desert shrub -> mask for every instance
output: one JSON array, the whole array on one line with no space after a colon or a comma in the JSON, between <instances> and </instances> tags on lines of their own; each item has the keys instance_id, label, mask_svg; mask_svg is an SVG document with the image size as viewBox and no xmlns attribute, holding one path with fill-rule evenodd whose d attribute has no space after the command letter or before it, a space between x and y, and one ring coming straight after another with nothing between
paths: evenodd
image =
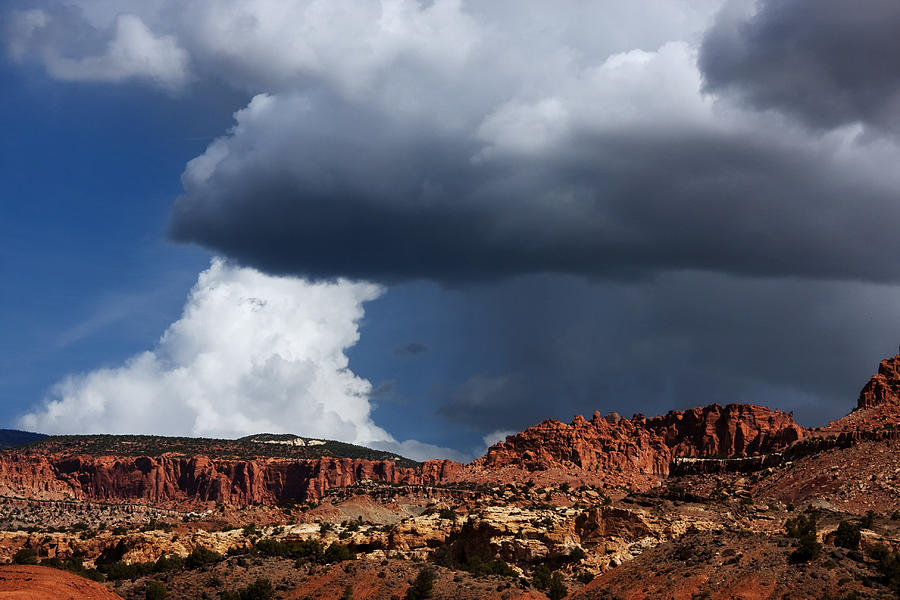
<instances>
[{"instance_id":1,"label":"desert shrub","mask_svg":"<svg viewBox=\"0 0 900 600\"><path fill-rule=\"evenodd\" d=\"M329 563L340 562L354 558L354 556L349 547L341 544L333 543L325 550L323 557L324 562Z\"/></svg>"},{"instance_id":2,"label":"desert shrub","mask_svg":"<svg viewBox=\"0 0 900 600\"><path fill-rule=\"evenodd\" d=\"M805 534L799 538L797 548L793 551L789 557L789 561L793 564L797 564L809 561L817 557L821 549L821 545L816 541L815 534Z\"/></svg>"},{"instance_id":3,"label":"desert shrub","mask_svg":"<svg viewBox=\"0 0 900 600\"><path fill-rule=\"evenodd\" d=\"M159 573L176 570L184 568L185 561L182 557L175 555L167 556L162 554L154 564L153 568L154 572Z\"/></svg>"},{"instance_id":4,"label":"desert shrub","mask_svg":"<svg viewBox=\"0 0 900 600\"><path fill-rule=\"evenodd\" d=\"M425 600L432 597L433 585L436 576L434 570L427 568L423 568L418 573L415 579L407 590L405 597L406 600Z\"/></svg>"},{"instance_id":5,"label":"desert shrub","mask_svg":"<svg viewBox=\"0 0 900 600\"><path fill-rule=\"evenodd\" d=\"M101 582L105 580L105 576L97 570L92 568L90 569L85 568L81 557L76 556L65 559L54 557L45 559L40 562L41 565L62 570L70 571L86 578Z\"/></svg>"},{"instance_id":6,"label":"desert shrub","mask_svg":"<svg viewBox=\"0 0 900 600\"><path fill-rule=\"evenodd\" d=\"M594 574L588 571L581 571L576 577L577 581L583 584L587 584L591 582L595 578Z\"/></svg>"},{"instance_id":7,"label":"desert shrub","mask_svg":"<svg viewBox=\"0 0 900 600\"><path fill-rule=\"evenodd\" d=\"M150 581L145 588L145 600L164 600L168 594L165 586L162 582L156 581Z\"/></svg>"},{"instance_id":8,"label":"desert shrub","mask_svg":"<svg viewBox=\"0 0 900 600\"><path fill-rule=\"evenodd\" d=\"M796 548L789 557L789 562L796 564L807 562L818 556L822 546L816 540L817 520L815 513L808 513L799 515L792 519L788 519L785 524L785 530L788 535L798 540L798 544Z\"/></svg>"},{"instance_id":9,"label":"desert shrub","mask_svg":"<svg viewBox=\"0 0 900 600\"><path fill-rule=\"evenodd\" d=\"M456 514L451 508L442 508L439 512L439 518L441 519L454 521L458 518Z\"/></svg>"},{"instance_id":10,"label":"desert shrub","mask_svg":"<svg viewBox=\"0 0 900 600\"><path fill-rule=\"evenodd\" d=\"M12 559L13 563L23 565L34 565L38 564L37 553L32 548L22 548L14 554Z\"/></svg>"},{"instance_id":11,"label":"desert shrub","mask_svg":"<svg viewBox=\"0 0 900 600\"><path fill-rule=\"evenodd\" d=\"M274 596L274 589L270 581L264 578L259 578L252 584L246 587L227 591L221 595L222 600L271 600Z\"/></svg>"},{"instance_id":12,"label":"desert shrub","mask_svg":"<svg viewBox=\"0 0 900 600\"><path fill-rule=\"evenodd\" d=\"M834 545L850 549L854 549L858 548L861 540L860 526L847 521L842 521L837 528L834 540Z\"/></svg>"},{"instance_id":13,"label":"desert shrub","mask_svg":"<svg viewBox=\"0 0 900 600\"><path fill-rule=\"evenodd\" d=\"M817 524L816 514L810 513L808 514L801 514L794 518L788 519L785 523L785 531L788 536L799 539L803 535L816 532Z\"/></svg>"},{"instance_id":14,"label":"desert shrub","mask_svg":"<svg viewBox=\"0 0 900 600\"><path fill-rule=\"evenodd\" d=\"M518 573L509 566L506 562L501 559L496 559L489 561L484 561L476 556L472 556L459 568L476 575L497 575L511 577L518 577Z\"/></svg>"},{"instance_id":15,"label":"desert shrub","mask_svg":"<svg viewBox=\"0 0 900 600\"><path fill-rule=\"evenodd\" d=\"M215 563L222 559L221 555L213 551L203 547L195 547L192 551L184 560L184 566L188 569L195 569Z\"/></svg>"},{"instance_id":16,"label":"desert shrub","mask_svg":"<svg viewBox=\"0 0 900 600\"><path fill-rule=\"evenodd\" d=\"M569 552L567 559L570 562L579 562L585 559L586 555L584 551L581 547L577 546Z\"/></svg>"},{"instance_id":17,"label":"desert shrub","mask_svg":"<svg viewBox=\"0 0 900 600\"><path fill-rule=\"evenodd\" d=\"M269 556L288 556L291 554L291 550L288 544L284 542L269 538L258 540L254 546L254 548L260 553Z\"/></svg>"},{"instance_id":18,"label":"desert shrub","mask_svg":"<svg viewBox=\"0 0 900 600\"><path fill-rule=\"evenodd\" d=\"M878 543L868 547L866 552L877 562L877 568L883 577L883 581L887 587L900 597L900 554L891 551L886 545Z\"/></svg>"},{"instance_id":19,"label":"desert shrub","mask_svg":"<svg viewBox=\"0 0 900 600\"><path fill-rule=\"evenodd\" d=\"M551 570L545 565L539 565L534 571L532 579L532 585L539 590L544 590L549 587L551 579Z\"/></svg>"},{"instance_id":20,"label":"desert shrub","mask_svg":"<svg viewBox=\"0 0 900 600\"><path fill-rule=\"evenodd\" d=\"M255 550L261 554L269 556L278 556L297 559L300 563L311 560L318 561L324 556L324 546L319 540L305 540L285 542L276 540L270 538L266 538L258 541L254 546Z\"/></svg>"},{"instance_id":21,"label":"desert shrub","mask_svg":"<svg viewBox=\"0 0 900 600\"><path fill-rule=\"evenodd\" d=\"M868 510L865 516L861 518L859 524L861 528L867 529L871 529L874 525L875 518L876 514L873 510Z\"/></svg>"},{"instance_id":22,"label":"desert shrub","mask_svg":"<svg viewBox=\"0 0 900 600\"><path fill-rule=\"evenodd\" d=\"M557 571L552 574L549 582L547 594L550 600L560 600L568 594L568 590L563 581L561 573Z\"/></svg>"},{"instance_id":23,"label":"desert shrub","mask_svg":"<svg viewBox=\"0 0 900 600\"><path fill-rule=\"evenodd\" d=\"M360 523L357 521L349 521L346 525L345 527L347 531L354 532L360 529Z\"/></svg>"},{"instance_id":24,"label":"desert shrub","mask_svg":"<svg viewBox=\"0 0 900 600\"><path fill-rule=\"evenodd\" d=\"M106 575L107 579L114 580L135 579L151 573L153 563L139 563L127 564L121 561L106 563L98 565L98 570Z\"/></svg>"}]
</instances>

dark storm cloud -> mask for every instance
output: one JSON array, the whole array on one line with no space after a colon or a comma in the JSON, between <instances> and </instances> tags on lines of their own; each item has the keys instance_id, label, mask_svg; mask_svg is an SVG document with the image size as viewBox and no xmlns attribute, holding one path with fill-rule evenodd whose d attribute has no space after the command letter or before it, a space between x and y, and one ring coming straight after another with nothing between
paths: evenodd
<instances>
[{"instance_id":1,"label":"dark storm cloud","mask_svg":"<svg viewBox=\"0 0 900 600\"><path fill-rule=\"evenodd\" d=\"M754 108L779 110L799 118L812 127L829 128L859 121L874 126L900 130L900 4L894 0L870 0L860 3L849 3L844 0L761 0L754 11L745 10L747 3L733 4L724 10L713 27L706 33L700 53L699 63L709 91L731 91Z\"/></svg>"},{"instance_id":2,"label":"dark storm cloud","mask_svg":"<svg viewBox=\"0 0 900 600\"><path fill-rule=\"evenodd\" d=\"M900 212L894 184L876 181L834 152L788 136L783 140L742 127L718 132L669 124L667 129L638 127L623 131L571 134L563 144L536 155L515 154L481 162L471 160L478 148L460 139L418 130L414 124L380 120L360 107L328 101L285 125L281 115L293 111L283 100L270 99L240 116L236 135L213 145L205 156L191 164L183 178L186 190L172 209L171 233L174 239L199 243L268 271L322 277L347 276L390 282L419 278L452 281L484 280L537 272L560 272L605 277L626 277L674 269L700 269L748 275L895 281L900 277L900 263L884 258L900 254Z\"/></svg>"},{"instance_id":3,"label":"dark storm cloud","mask_svg":"<svg viewBox=\"0 0 900 600\"><path fill-rule=\"evenodd\" d=\"M117 26L119 8L105 15L88 45L57 31L67 20L45 11L29 12L11 43L25 61L40 60L52 76L82 81L146 80L184 93L211 78L258 96L236 115L235 126L189 163L170 218L171 237L202 245L271 273L368 279L441 289L384 318L394 323L422 310L434 321L454 320L435 337L421 337L418 330L388 340L421 340L428 356L406 361L374 393L386 412L402 402L396 418L417 433L426 423L411 415L410 406L485 434L592 411L651 414L714 402L750 401L795 411L802 423L815 425L846 413L879 358L895 351L900 334L898 282L900 278L899 148L898 131L897 3L877 0L858 6L834 0L731 1L713 22L718 0L612 0L583 3L321 2L313 12L301 0L271 12L269 3L183 1L161 12L149 3L133 3L142 18ZM118 51L142 22L157 56L154 70ZM439 406L419 407L431 389L441 389ZM422 381L415 395L403 388L409 374ZM836 126L862 122L868 135ZM383 340L372 352L384 356Z\"/></svg>"}]
</instances>

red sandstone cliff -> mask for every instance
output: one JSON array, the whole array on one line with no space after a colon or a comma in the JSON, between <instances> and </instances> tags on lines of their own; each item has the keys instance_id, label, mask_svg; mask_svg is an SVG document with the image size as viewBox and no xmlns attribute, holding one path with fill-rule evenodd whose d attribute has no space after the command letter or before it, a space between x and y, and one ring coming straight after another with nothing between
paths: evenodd
<instances>
[{"instance_id":1,"label":"red sandstone cliff","mask_svg":"<svg viewBox=\"0 0 900 600\"><path fill-rule=\"evenodd\" d=\"M246 460L165 454L155 457L131 457L8 451L0 454L0 495L45 499L86 499L104 501L141 501L155 504L217 502L234 504L275 503L287 499L321 499L329 488L348 486L367 480L410 485L448 483L462 480L497 481L503 479L499 471L508 468L529 471L557 471L616 485L645 485L650 477L666 477L674 457L730 457L769 452L783 448L806 434L786 413L757 406L732 404L724 407L715 405L648 418L638 414L629 420L596 414L589 422L579 415L569 424L547 420L491 447L485 456L467 467L451 461L429 461L418 467L398 467L393 461L326 457L317 459L289 460L277 457Z\"/></svg>"},{"instance_id":2,"label":"red sandstone cliff","mask_svg":"<svg viewBox=\"0 0 900 600\"><path fill-rule=\"evenodd\" d=\"M715 404L706 407L673 412L650 419L638 414L630 419L621 419L615 414L605 417L596 412L590 422L579 415L569 425L553 420L547 420L491 447L483 458L476 461L476 465L485 469L513 466L534 470L567 469L574 467L584 471L623 474L623 484L630 474L666 476L673 457L731 457L765 453L781 449L806 435L806 430L794 423L791 417L783 412L753 405L731 404L723 407Z\"/></svg>"},{"instance_id":3,"label":"red sandstone cliff","mask_svg":"<svg viewBox=\"0 0 900 600\"><path fill-rule=\"evenodd\" d=\"M49 456L36 453L6 452L0 455L0 495L45 499L86 499L102 501L145 501L155 503L221 502L234 504L273 503L286 499L320 499L330 487L348 486L364 480L409 484L432 484L448 477L463 466L451 461L429 461L420 468L398 467L394 462L344 458L326 458L292 461L273 459L243 460L211 459L205 456L189 457L170 455L155 457L124 458L113 456Z\"/></svg>"}]
</instances>

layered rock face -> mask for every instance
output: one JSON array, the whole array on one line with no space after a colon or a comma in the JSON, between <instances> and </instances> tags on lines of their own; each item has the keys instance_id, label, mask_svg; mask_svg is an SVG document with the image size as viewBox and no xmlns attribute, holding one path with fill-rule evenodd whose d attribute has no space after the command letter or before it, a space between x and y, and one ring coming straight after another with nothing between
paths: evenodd
<instances>
[{"instance_id":1,"label":"layered rock face","mask_svg":"<svg viewBox=\"0 0 900 600\"><path fill-rule=\"evenodd\" d=\"M900 354L893 357L885 359L880 362L877 373L871 377L861 391L857 404L857 409L869 409L887 405L900 406Z\"/></svg>"},{"instance_id":2,"label":"layered rock face","mask_svg":"<svg viewBox=\"0 0 900 600\"><path fill-rule=\"evenodd\" d=\"M399 467L393 461L326 457L306 460L265 459L241 460L165 454L155 457L128 458L115 456L65 455L10 451L0 454L0 495L51 500L139 501L157 504L218 502L243 505L257 503L273 504L286 499L320 500L330 488L350 486L366 480L407 485L431 485L465 480L500 481L498 470L506 467L530 471L558 471L607 483L642 486L646 477L667 477L674 457L737 457L769 453L785 447L807 434L787 414L758 406L733 404L726 406L714 405L647 418L639 414L629 419L597 414L589 421L578 415L569 425L553 420L545 421L491 447L485 456L468 467L451 461L429 461L418 467Z\"/></svg>"},{"instance_id":3,"label":"layered rock face","mask_svg":"<svg viewBox=\"0 0 900 600\"><path fill-rule=\"evenodd\" d=\"M398 467L394 462L344 458L325 458L295 461L273 460L231 460L174 456L123 458L112 456L47 456L35 453L23 454L8 452L0 455L0 495L52 500L69 499L111 501L136 500L156 503L219 502L235 504L272 503L291 498L299 500L320 499L329 488L352 485L364 480L403 484L434 484L463 467L450 461L430 461L421 468Z\"/></svg>"},{"instance_id":4,"label":"layered rock face","mask_svg":"<svg viewBox=\"0 0 900 600\"><path fill-rule=\"evenodd\" d=\"M485 456L475 463L484 468L494 468L513 465L532 470L566 469L576 467L582 470L603 472L638 473L660 476L667 476L673 457L736 457L767 453L779 450L802 438L808 432L795 423L789 414L755 405L732 404L724 406L714 405L682 411L672 411L665 415L651 418L636 415L630 419L621 419L616 415L602 416L597 412L589 422L579 415L569 425L553 420L547 420L491 447Z\"/></svg>"}]
</instances>

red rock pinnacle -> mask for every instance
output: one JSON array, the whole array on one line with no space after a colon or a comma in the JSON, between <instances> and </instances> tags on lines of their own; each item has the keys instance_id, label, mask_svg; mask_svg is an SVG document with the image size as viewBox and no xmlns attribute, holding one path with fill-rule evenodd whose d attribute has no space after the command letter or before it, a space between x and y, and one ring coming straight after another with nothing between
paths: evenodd
<instances>
[{"instance_id":1,"label":"red rock pinnacle","mask_svg":"<svg viewBox=\"0 0 900 600\"><path fill-rule=\"evenodd\" d=\"M878 407L884 405L900 405L900 353L898 355L881 361L876 374L872 376L861 391L857 405L857 410Z\"/></svg>"}]
</instances>

